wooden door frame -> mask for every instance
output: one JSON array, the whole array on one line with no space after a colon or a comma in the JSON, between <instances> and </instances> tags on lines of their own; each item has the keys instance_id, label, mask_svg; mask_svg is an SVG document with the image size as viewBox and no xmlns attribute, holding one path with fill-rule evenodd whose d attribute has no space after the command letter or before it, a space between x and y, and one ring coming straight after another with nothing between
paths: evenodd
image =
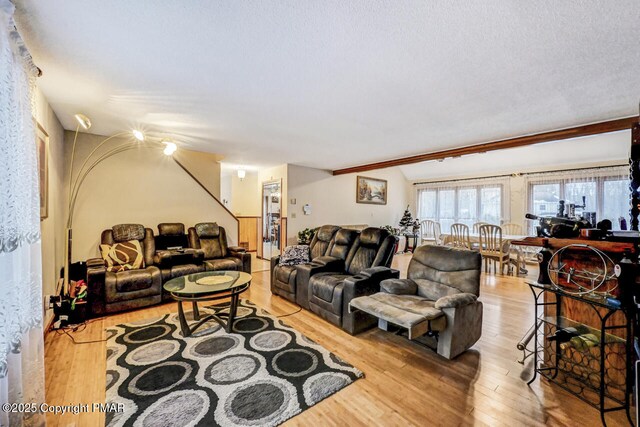
<instances>
[{"instance_id":1,"label":"wooden door frame","mask_svg":"<svg viewBox=\"0 0 640 427\"><path fill-rule=\"evenodd\" d=\"M281 193L280 200L281 207L280 218L280 255L283 251L283 245L282 236L283 226L282 219L283 221L282 209L283 205L284 205L282 196L283 192L283 178L278 179L263 181L261 184L261 190L260 205L261 213L259 221L260 222L259 226L258 243L258 247L256 253L257 258L265 260L270 260L264 257L263 249L264 249L263 243L264 235L263 236L264 228L264 189L265 185L275 184L279 184L280 192ZM286 229L284 238L286 238Z\"/></svg>"}]
</instances>

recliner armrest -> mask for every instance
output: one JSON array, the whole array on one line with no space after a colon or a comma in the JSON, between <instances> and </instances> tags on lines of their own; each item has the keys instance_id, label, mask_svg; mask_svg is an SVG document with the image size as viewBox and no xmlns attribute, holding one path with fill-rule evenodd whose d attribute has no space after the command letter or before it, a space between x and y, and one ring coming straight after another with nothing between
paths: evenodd
<instances>
[{"instance_id":1,"label":"recliner armrest","mask_svg":"<svg viewBox=\"0 0 640 427\"><path fill-rule=\"evenodd\" d=\"M166 250L157 250L154 256L154 264L160 266L161 268L166 267L171 267L172 265L172 261L173 255L172 251Z\"/></svg>"},{"instance_id":2,"label":"recliner armrest","mask_svg":"<svg viewBox=\"0 0 640 427\"><path fill-rule=\"evenodd\" d=\"M413 280L409 279L389 279L383 280L380 284L380 291L390 294L399 295L415 295L417 292L417 284Z\"/></svg>"},{"instance_id":3,"label":"recliner armrest","mask_svg":"<svg viewBox=\"0 0 640 427\"><path fill-rule=\"evenodd\" d=\"M234 252L242 252L240 253L246 252L246 249L242 247L238 246L229 246L228 249L229 251Z\"/></svg>"},{"instance_id":4,"label":"recliner armrest","mask_svg":"<svg viewBox=\"0 0 640 427\"><path fill-rule=\"evenodd\" d=\"M280 255L276 255L270 259L270 269L273 273L275 267L280 264L279 263L280 259Z\"/></svg>"},{"instance_id":5,"label":"recliner armrest","mask_svg":"<svg viewBox=\"0 0 640 427\"><path fill-rule=\"evenodd\" d=\"M243 271L250 274L251 272L251 254L246 252L241 252L229 250L229 256L232 257L240 259L242 263L242 271Z\"/></svg>"},{"instance_id":6,"label":"recliner armrest","mask_svg":"<svg viewBox=\"0 0 640 427\"><path fill-rule=\"evenodd\" d=\"M392 277L399 277L399 271L397 270L382 266L378 266L376 267L372 267L362 270L357 274L369 277L374 277L372 276L380 277L385 276L385 278Z\"/></svg>"},{"instance_id":7,"label":"recliner armrest","mask_svg":"<svg viewBox=\"0 0 640 427\"><path fill-rule=\"evenodd\" d=\"M323 266L328 269L324 271L339 272L343 272L345 269L345 264L344 260L337 258L329 256L320 256L312 260L310 264Z\"/></svg>"},{"instance_id":8,"label":"recliner armrest","mask_svg":"<svg viewBox=\"0 0 640 427\"><path fill-rule=\"evenodd\" d=\"M455 308L463 306L468 305L475 302L478 298L475 294L469 293L460 293L439 298L435 303L435 308L440 309L451 308Z\"/></svg>"},{"instance_id":9,"label":"recliner armrest","mask_svg":"<svg viewBox=\"0 0 640 427\"><path fill-rule=\"evenodd\" d=\"M97 267L105 267L105 263L104 259L100 258L91 258L86 261L86 266L88 270L88 268Z\"/></svg>"},{"instance_id":10,"label":"recliner armrest","mask_svg":"<svg viewBox=\"0 0 640 427\"><path fill-rule=\"evenodd\" d=\"M87 267L86 280L88 293L87 298L90 307L91 315L94 316L105 314L105 279L107 270L104 260L99 258L88 259L86 263Z\"/></svg>"},{"instance_id":11,"label":"recliner armrest","mask_svg":"<svg viewBox=\"0 0 640 427\"><path fill-rule=\"evenodd\" d=\"M353 335L374 325L376 322L375 318L364 313L351 313L349 310L349 304L351 300L357 297L371 295L379 292L381 282L389 279L393 280L399 278L399 271L394 269L383 267L374 267L362 271L358 274L347 278L343 281L342 314L342 328Z\"/></svg>"}]
</instances>

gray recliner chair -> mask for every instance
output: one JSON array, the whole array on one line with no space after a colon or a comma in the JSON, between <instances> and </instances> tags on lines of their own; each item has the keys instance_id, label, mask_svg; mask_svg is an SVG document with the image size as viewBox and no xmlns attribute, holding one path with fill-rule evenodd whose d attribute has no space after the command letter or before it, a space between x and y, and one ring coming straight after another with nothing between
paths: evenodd
<instances>
[{"instance_id":1,"label":"gray recliner chair","mask_svg":"<svg viewBox=\"0 0 640 427\"><path fill-rule=\"evenodd\" d=\"M273 257L270 261L271 279L270 288L272 293L287 299L292 302L296 302L297 296L297 287L296 285L297 271L296 265L280 265L280 255ZM333 225L324 225L318 229L309 245L310 257L310 262L322 256L325 256L334 243L334 236L340 228Z\"/></svg>"},{"instance_id":2,"label":"gray recliner chair","mask_svg":"<svg viewBox=\"0 0 640 427\"><path fill-rule=\"evenodd\" d=\"M481 269L481 255L475 251L439 246L426 245L417 248L409 264L407 279L395 279L385 280L380 283L380 292L352 299L349 306L350 313L364 312L377 317L379 327L385 330L391 324L406 328L410 339L426 334L434 336L437 340L437 353L450 360L470 348L480 339L482 328L483 304L478 301Z\"/></svg>"}]
</instances>

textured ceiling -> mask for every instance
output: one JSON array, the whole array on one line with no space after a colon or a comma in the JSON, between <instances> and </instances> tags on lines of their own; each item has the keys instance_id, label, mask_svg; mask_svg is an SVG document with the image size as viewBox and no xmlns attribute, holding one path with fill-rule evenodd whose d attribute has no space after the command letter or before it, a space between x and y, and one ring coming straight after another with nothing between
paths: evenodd
<instances>
[{"instance_id":1,"label":"textured ceiling","mask_svg":"<svg viewBox=\"0 0 640 427\"><path fill-rule=\"evenodd\" d=\"M595 1L396 1L274 1L76 0L54 1L18 0L18 25L44 75L38 82L66 129L74 128L73 113L81 111L93 118L93 132L106 135L134 126L170 136L192 148L223 154L228 162L243 164L273 164L285 162L331 169L637 114L640 91L640 3L636 0Z\"/></svg>"}]
</instances>

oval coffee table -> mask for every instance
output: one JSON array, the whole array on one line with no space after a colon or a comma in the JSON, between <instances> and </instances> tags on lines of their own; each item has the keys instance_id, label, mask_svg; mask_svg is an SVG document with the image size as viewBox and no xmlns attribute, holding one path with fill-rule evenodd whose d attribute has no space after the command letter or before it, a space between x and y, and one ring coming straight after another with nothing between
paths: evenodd
<instances>
[{"instance_id":1,"label":"oval coffee table","mask_svg":"<svg viewBox=\"0 0 640 427\"><path fill-rule=\"evenodd\" d=\"M248 289L251 283L252 276L248 273L236 271L209 271L178 277L167 281L163 287L178 303L179 320L183 336L188 337L203 324L212 319L224 327L227 333L231 333L237 310L239 295ZM214 307L214 313L201 319L197 304L201 301L210 301L230 298L230 303ZM183 301L191 301L193 306L193 317L197 323L191 327L187 322L182 304ZM222 311L228 310L228 313Z\"/></svg>"}]
</instances>

